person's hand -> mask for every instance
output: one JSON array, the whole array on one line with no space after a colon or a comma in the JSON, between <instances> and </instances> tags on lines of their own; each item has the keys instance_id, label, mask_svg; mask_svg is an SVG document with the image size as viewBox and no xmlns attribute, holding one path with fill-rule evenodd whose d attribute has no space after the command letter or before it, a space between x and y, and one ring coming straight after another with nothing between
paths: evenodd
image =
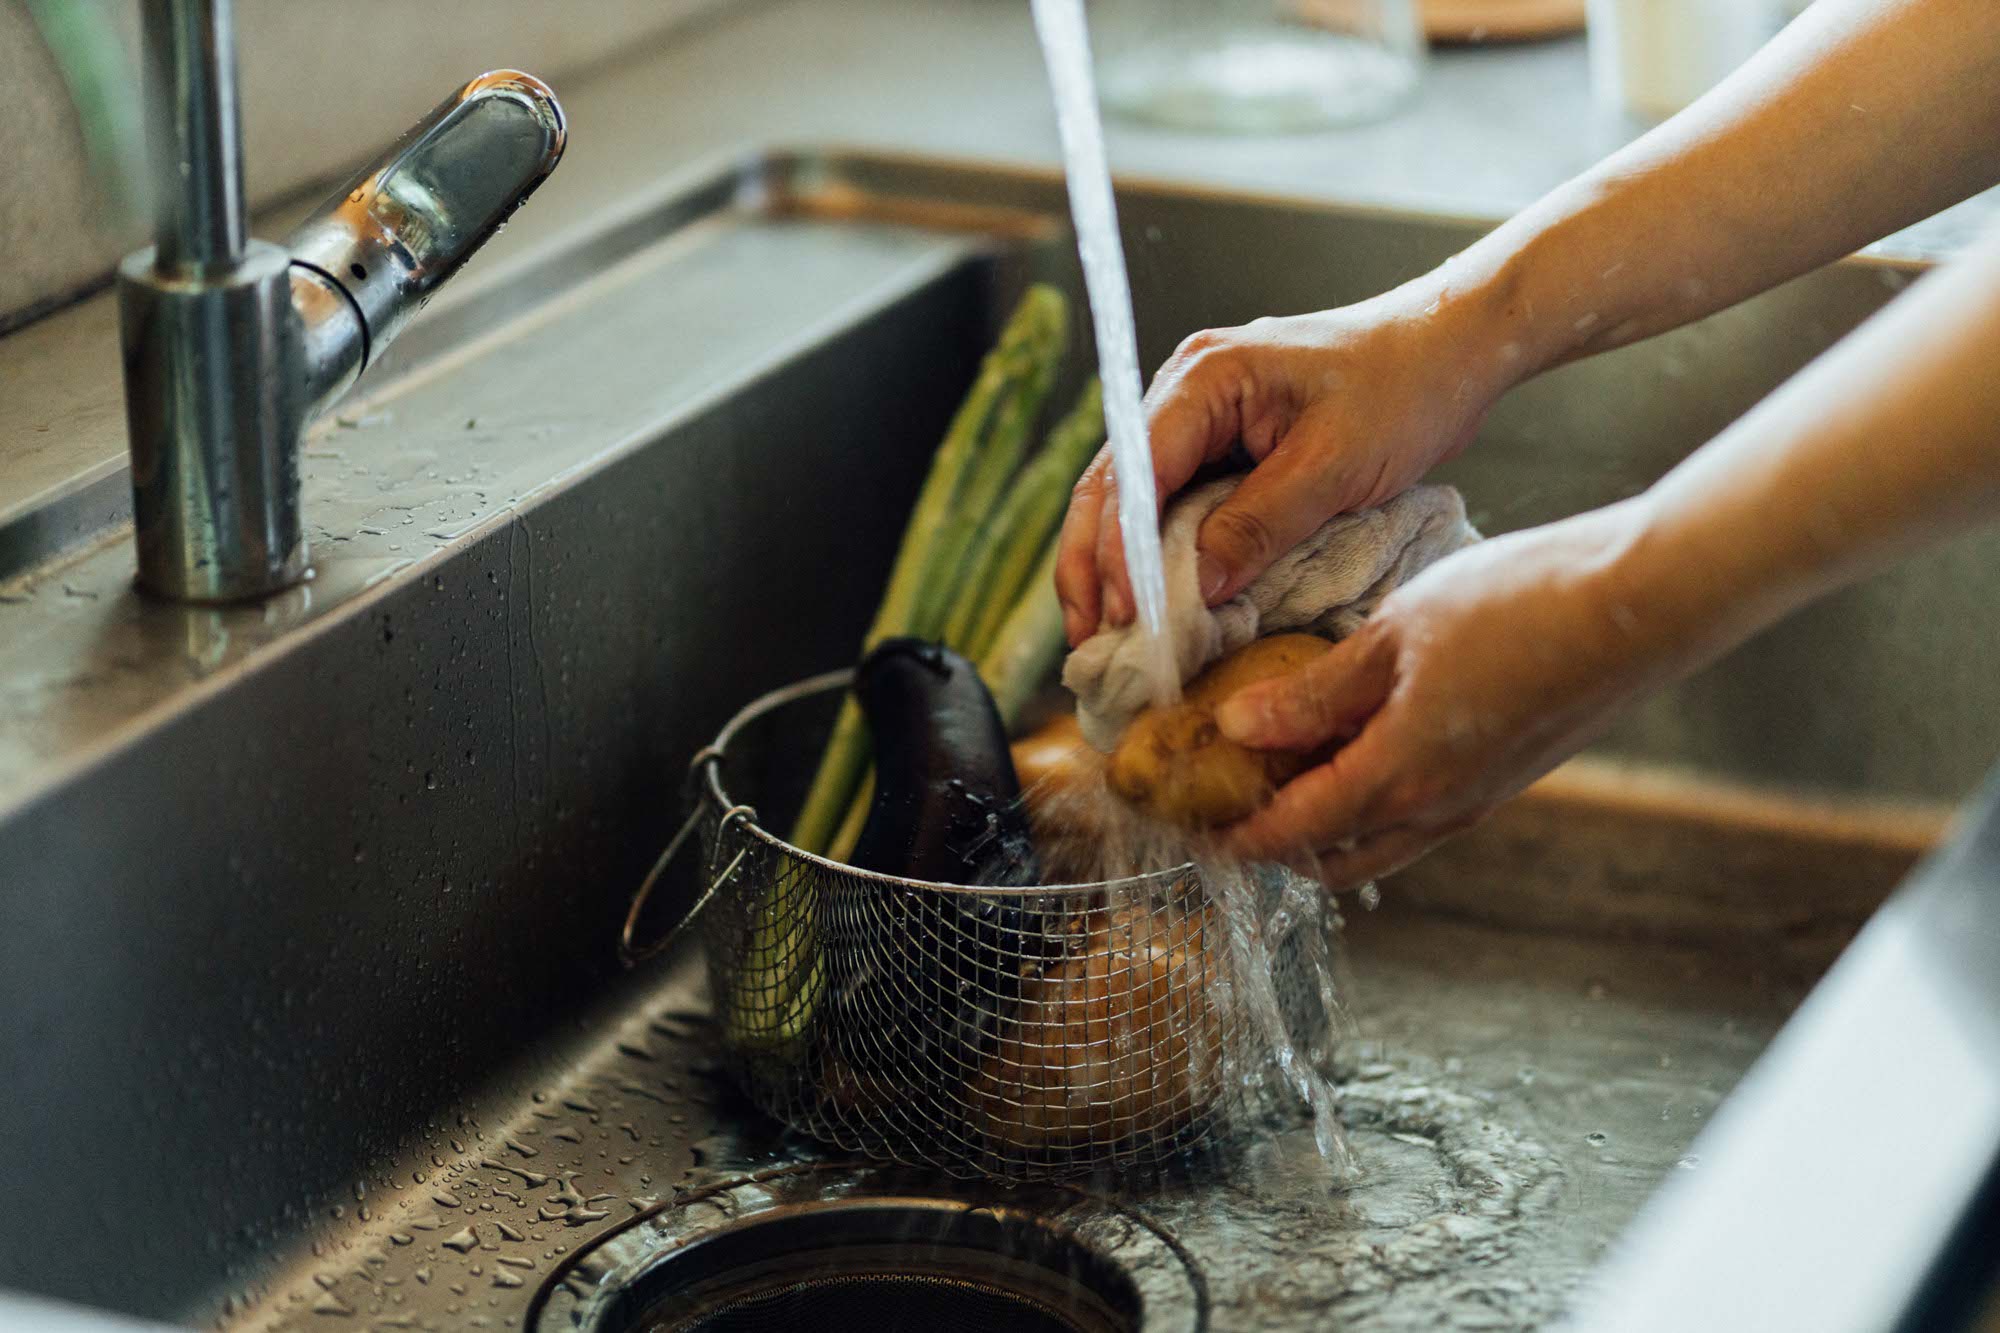
<instances>
[{"instance_id":1,"label":"person's hand","mask_svg":"<svg viewBox=\"0 0 2000 1333\"><path fill-rule=\"evenodd\" d=\"M1216 718L1226 736L1258 748L1314 751L1338 743L1330 758L1282 788L1269 806L1230 830L1229 846L1240 854L1315 870L1329 889L1349 888L1394 871L1478 819L1594 738L1633 696L1684 670L1720 646L1684 613L1657 606L1649 580L1637 571L1638 501L1477 544L1441 561L1387 599L1360 631L1293 676L1247 688L1223 703Z\"/></svg>"},{"instance_id":2,"label":"person's hand","mask_svg":"<svg viewBox=\"0 0 2000 1333\"><path fill-rule=\"evenodd\" d=\"M1314 314L1262 319L1238 328L1203 331L1187 339L1159 371L1146 398L1156 489L1162 504L1207 465L1227 459L1239 444L1257 464L1231 498L1206 519L1197 539L1204 597L1211 606L1227 599L1331 516L1387 501L1469 442L1490 405L1523 371L1480 299L1447 293L1448 273L1444 270L1358 305ZM1074 647L1104 624L1128 625L1133 615L1108 448L1091 464L1075 487L1063 529L1056 579L1068 639Z\"/></svg>"}]
</instances>

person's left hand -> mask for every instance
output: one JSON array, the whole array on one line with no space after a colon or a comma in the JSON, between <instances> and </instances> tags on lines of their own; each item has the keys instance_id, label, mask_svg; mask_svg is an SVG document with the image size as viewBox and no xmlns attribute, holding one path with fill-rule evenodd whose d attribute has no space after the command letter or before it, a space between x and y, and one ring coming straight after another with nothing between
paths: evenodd
<instances>
[{"instance_id":1,"label":"person's left hand","mask_svg":"<svg viewBox=\"0 0 2000 1333\"><path fill-rule=\"evenodd\" d=\"M1328 759L1282 788L1269 806L1229 831L1229 846L1243 855L1295 864L1309 860L1329 889L1349 888L1394 871L1481 817L1594 738L1632 697L1694 665L1713 635L1685 633L1687 614L1636 604L1644 589L1658 584L1640 569L1638 501L1480 543L1441 561L1385 600L1361 630L1297 674L1244 689L1221 706L1217 722L1228 737L1258 748L1306 751L1345 741Z\"/></svg>"}]
</instances>

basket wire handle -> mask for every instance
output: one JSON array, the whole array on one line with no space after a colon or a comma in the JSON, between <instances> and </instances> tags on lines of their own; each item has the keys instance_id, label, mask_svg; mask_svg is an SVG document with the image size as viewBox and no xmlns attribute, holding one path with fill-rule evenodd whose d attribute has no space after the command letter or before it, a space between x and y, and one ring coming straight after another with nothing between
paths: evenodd
<instances>
[{"instance_id":1,"label":"basket wire handle","mask_svg":"<svg viewBox=\"0 0 2000 1333\"><path fill-rule=\"evenodd\" d=\"M679 921L656 940L645 944L635 944L638 923L651 896L662 876L699 825L704 810L698 797L694 808L661 853L634 894L621 930L618 951L621 964L629 968L668 949L700 915L723 883L733 875L750 848L739 850L721 875L712 875L702 893ZM736 804L724 812L718 827L718 836L734 818L755 822L756 814L752 807ZM697 753L690 765L691 771L718 760L721 752L713 745Z\"/></svg>"}]
</instances>

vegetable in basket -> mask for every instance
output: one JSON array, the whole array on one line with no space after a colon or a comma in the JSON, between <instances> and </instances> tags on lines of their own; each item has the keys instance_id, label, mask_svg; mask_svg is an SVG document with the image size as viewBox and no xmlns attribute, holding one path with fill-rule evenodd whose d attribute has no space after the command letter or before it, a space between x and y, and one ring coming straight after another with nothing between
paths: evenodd
<instances>
[{"instance_id":1,"label":"vegetable in basket","mask_svg":"<svg viewBox=\"0 0 2000 1333\"><path fill-rule=\"evenodd\" d=\"M873 742L877 774L872 806L849 863L859 868L904 878L951 884L1034 883L1034 865L1006 731L992 696L969 661L941 645L908 637L882 642L862 661L853 686Z\"/></svg>"},{"instance_id":2,"label":"vegetable in basket","mask_svg":"<svg viewBox=\"0 0 2000 1333\"><path fill-rule=\"evenodd\" d=\"M1023 297L953 420L924 483L903 536L884 597L862 646L864 653L885 639L900 636L939 638L958 599L980 593L962 586L969 567L978 562L969 550L992 515L992 508L1021 450L1022 437L1049 391L1064 350L1068 315L1066 299L1052 287L1035 286ZM869 745L858 707L850 700L840 713L790 840L807 851L826 852L864 779Z\"/></svg>"},{"instance_id":3,"label":"vegetable in basket","mask_svg":"<svg viewBox=\"0 0 2000 1333\"><path fill-rule=\"evenodd\" d=\"M1093 382L1025 466L1018 466L1028 435L1056 377L1066 344L1068 302L1055 288L1037 284L1023 296L950 425L905 529L883 600L863 643L864 651L899 635L941 640L976 663L1009 724L1055 665L1063 646L1060 612L1052 587L1057 534L1071 486L1103 438L1101 398ZM810 1040L827 981L814 930L817 889L805 879L773 887L751 925L746 966L731 993L719 997L722 1022L739 1046L785 1049ZM869 738L859 705L850 697L840 711L789 840L805 851L839 859L854 846L872 802Z\"/></svg>"},{"instance_id":4,"label":"vegetable in basket","mask_svg":"<svg viewBox=\"0 0 2000 1333\"><path fill-rule=\"evenodd\" d=\"M1001 1157L1030 1156L1138 1139L1171 1139L1205 1114L1221 1094L1222 1020L1212 995L1219 980L1212 907L1190 896L1136 897L1091 914L1080 950L1022 982L1019 1004L998 1026L999 1041L966 1089L974 1124Z\"/></svg>"},{"instance_id":5,"label":"vegetable in basket","mask_svg":"<svg viewBox=\"0 0 2000 1333\"><path fill-rule=\"evenodd\" d=\"M832 952L832 989L825 1006L843 1077L831 1081L835 1098L846 1081L871 1096L942 1092L965 1077L990 1016L1018 991L1024 956L1042 937L1039 919L1003 898L865 881L846 893L824 926ZM1037 871L1004 726L972 663L937 644L902 637L879 644L858 668L854 688L875 747L877 775L871 809L850 864L886 875L943 884L1034 884Z\"/></svg>"}]
</instances>

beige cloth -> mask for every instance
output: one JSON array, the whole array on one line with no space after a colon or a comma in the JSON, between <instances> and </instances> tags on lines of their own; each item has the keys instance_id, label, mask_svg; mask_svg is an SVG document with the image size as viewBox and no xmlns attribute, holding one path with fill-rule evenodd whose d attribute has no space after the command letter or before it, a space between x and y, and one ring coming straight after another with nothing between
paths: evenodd
<instances>
[{"instance_id":1,"label":"beige cloth","mask_svg":"<svg viewBox=\"0 0 2000 1333\"><path fill-rule=\"evenodd\" d=\"M1183 683L1224 654L1261 636L1289 630L1314 633L1336 641L1353 632L1388 593L1437 560L1479 539L1455 487L1424 485L1407 490L1380 507L1334 517L1283 556L1234 598L1214 608L1205 607L1199 592L1195 542L1202 521L1232 493L1241 478L1231 476L1181 494L1164 513L1161 538L1167 593L1167 635ZM1086 741L1108 752L1131 719L1152 700L1147 644L1136 625L1103 629L1073 651L1064 663L1063 682L1077 696L1079 721Z\"/></svg>"}]
</instances>

